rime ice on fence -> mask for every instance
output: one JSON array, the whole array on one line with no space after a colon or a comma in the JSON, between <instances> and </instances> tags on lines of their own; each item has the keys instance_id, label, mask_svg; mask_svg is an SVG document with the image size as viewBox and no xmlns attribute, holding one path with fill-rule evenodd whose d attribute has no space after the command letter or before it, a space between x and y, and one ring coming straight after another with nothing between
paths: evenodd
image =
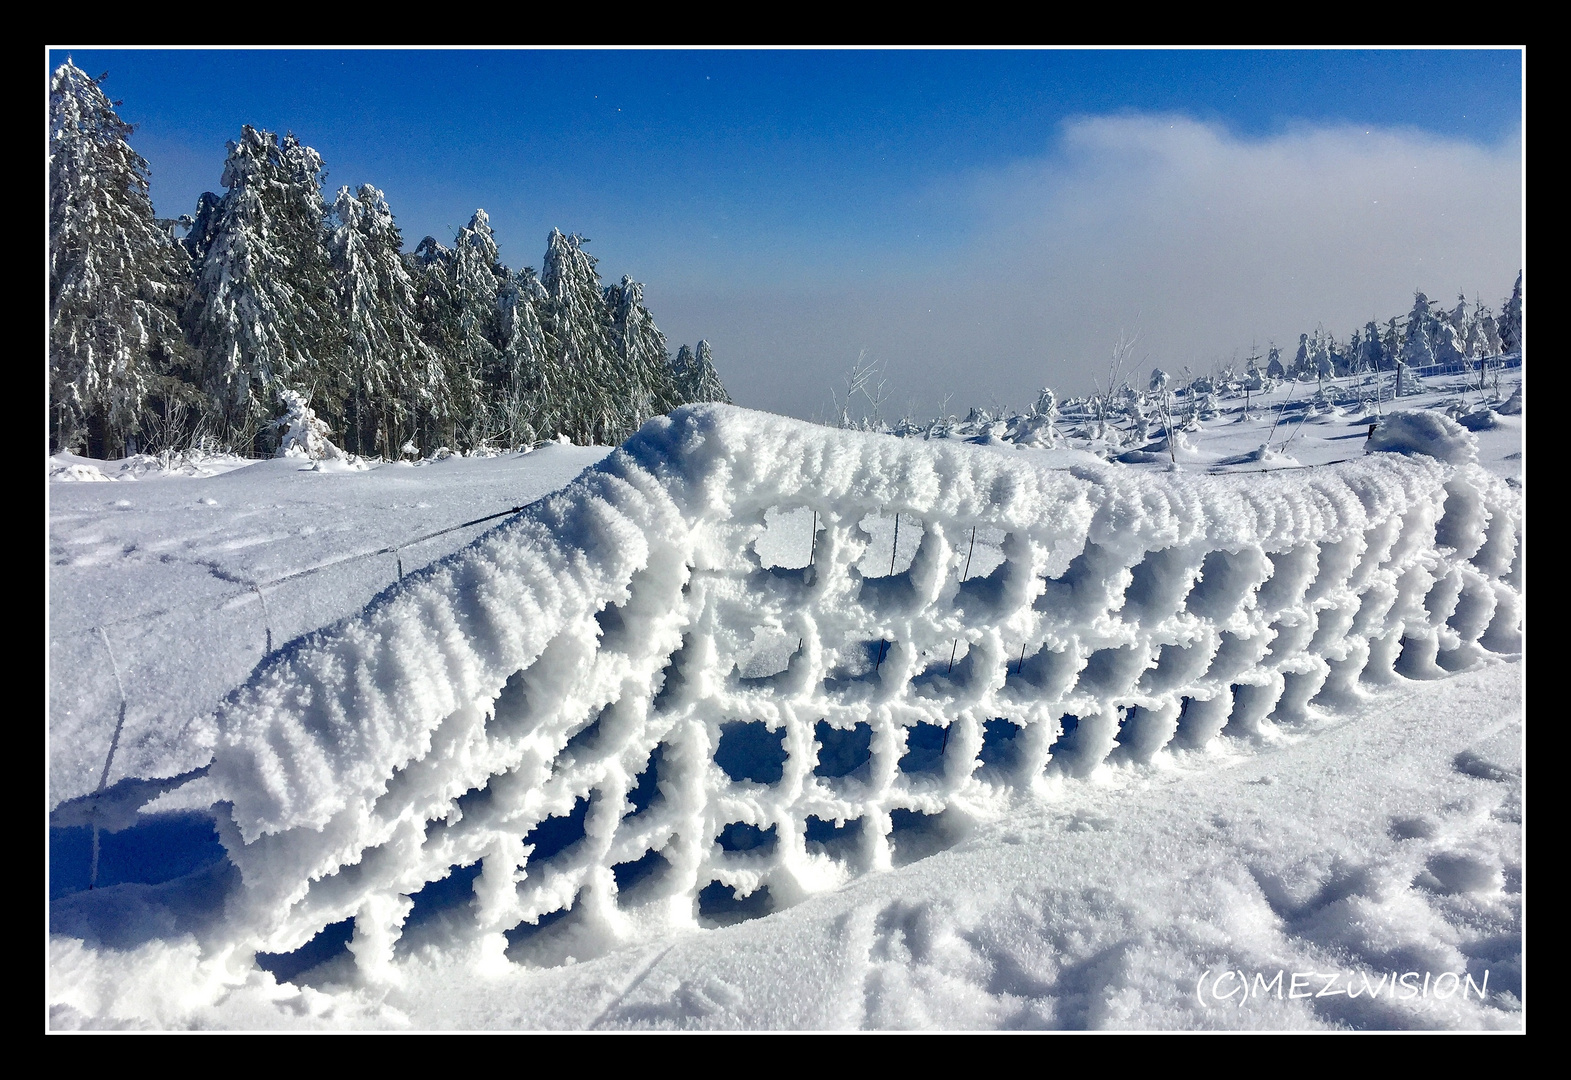
<instances>
[{"instance_id":1,"label":"rime ice on fence","mask_svg":"<svg viewBox=\"0 0 1571 1080\"><path fill-rule=\"evenodd\" d=\"M456 872L473 899L446 920L446 932L494 956L534 924L568 908L581 933L605 942L657 927L756 913L933 849L947 832L1051 775L1083 776L1105 762L1140 764L1168 748L1200 748L1222 733L1253 741L1358 701L1362 684L1438 676L1521 648L1520 496L1476 466L1389 454L1263 478L1038 468L1025 454L835 430L722 406L695 406L654 421L601 465L453 557L410 577L357 617L286 648L223 706L213 778L232 812L220 827L246 883L230 910L240 943L276 952L297 948L326 926L354 917L353 951L363 972L382 970L421 889Z\"/></svg>"}]
</instances>

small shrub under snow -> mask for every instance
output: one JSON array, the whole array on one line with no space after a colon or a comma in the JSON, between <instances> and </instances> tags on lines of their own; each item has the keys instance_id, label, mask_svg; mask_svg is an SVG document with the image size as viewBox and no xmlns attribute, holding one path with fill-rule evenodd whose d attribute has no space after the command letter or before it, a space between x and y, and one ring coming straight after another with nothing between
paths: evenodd
<instances>
[{"instance_id":1,"label":"small shrub under snow","mask_svg":"<svg viewBox=\"0 0 1571 1080\"><path fill-rule=\"evenodd\" d=\"M1409 455L1426 455L1450 464L1463 464L1477 461L1477 443L1473 436L1458 422L1437 411L1395 411L1386 415L1366 444L1366 452L1391 452Z\"/></svg>"},{"instance_id":2,"label":"small shrub under snow","mask_svg":"<svg viewBox=\"0 0 1571 1080\"><path fill-rule=\"evenodd\" d=\"M297 458L315 461L346 459L347 455L329 439L330 431L325 423L318 418L303 394L293 390L283 390L280 395L285 409L284 415L274 422L280 437L280 444L275 456L281 458Z\"/></svg>"}]
</instances>

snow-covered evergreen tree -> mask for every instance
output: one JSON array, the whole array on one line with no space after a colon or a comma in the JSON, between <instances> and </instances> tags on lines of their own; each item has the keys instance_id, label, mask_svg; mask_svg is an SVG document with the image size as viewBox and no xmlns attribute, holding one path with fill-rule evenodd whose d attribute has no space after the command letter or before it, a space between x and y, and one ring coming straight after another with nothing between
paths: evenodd
<instances>
[{"instance_id":1,"label":"snow-covered evergreen tree","mask_svg":"<svg viewBox=\"0 0 1571 1080\"><path fill-rule=\"evenodd\" d=\"M1457 331L1449 318L1435 320L1431 327L1434 333L1433 348L1436 362L1443 364L1457 364L1465 361L1465 353L1463 343Z\"/></svg>"},{"instance_id":2,"label":"snow-covered evergreen tree","mask_svg":"<svg viewBox=\"0 0 1571 1080\"><path fill-rule=\"evenodd\" d=\"M643 300L643 285L624 275L620 284L608 287L605 292L606 305L610 315L613 347L622 368L631 382L633 393L631 423L635 429L651 416L665 413L683 403L664 336L657 327Z\"/></svg>"},{"instance_id":3,"label":"snow-covered evergreen tree","mask_svg":"<svg viewBox=\"0 0 1571 1080\"><path fill-rule=\"evenodd\" d=\"M1280 379L1285 377L1286 372L1280 357L1280 350L1272 344L1268 351L1266 370L1267 377L1273 379Z\"/></svg>"},{"instance_id":4,"label":"snow-covered evergreen tree","mask_svg":"<svg viewBox=\"0 0 1571 1080\"><path fill-rule=\"evenodd\" d=\"M450 417L450 404L447 389L447 357L457 349L460 335L451 282L453 251L431 236L426 236L412 253L404 257L417 287L417 313L421 336L441 359L432 379L427 383L441 386L441 392L423 396L418 414L414 418L417 434L412 441L423 452L430 453L440 445L449 444L455 426Z\"/></svg>"},{"instance_id":5,"label":"snow-covered evergreen tree","mask_svg":"<svg viewBox=\"0 0 1571 1080\"><path fill-rule=\"evenodd\" d=\"M544 327L551 338L566 381L562 431L578 444L616 444L631 433L631 382L617 368L608 315L593 258L582 247L587 241L577 234L565 235L554 228L549 236L540 281L546 293Z\"/></svg>"},{"instance_id":6,"label":"snow-covered evergreen tree","mask_svg":"<svg viewBox=\"0 0 1571 1080\"><path fill-rule=\"evenodd\" d=\"M222 182L227 191L211 215L211 228L185 317L193 342L203 354L205 384L224 423L234 435L247 435L273 414L278 392L285 387L308 390L319 411L338 421L350 386L344 363L332 268L325 245L325 212L320 189L323 167L321 156L288 133L281 141L274 133L245 126L239 140L230 142Z\"/></svg>"},{"instance_id":7,"label":"snow-covered evergreen tree","mask_svg":"<svg viewBox=\"0 0 1571 1080\"><path fill-rule=\"evenodd\" d=\"M1402 340L1397 318L1393 317L1389 319L1381 338L1381 370L1388 370L1394 368L1399 360Z\"/></svg>"},{"instance_id":8,"label":"snow-covered evergreen tree","mask_svg":"<svg viewBox=\"0 0 1571 1080\"><path fill-rule=\"evenodd\" d=\"M1361 371L1379 371L1385 366L1379 326L1373 319L1365 325L1360 346L1356 353L1356 363Z\"/></svg>"},{"instance_id":9,"label":"snow-covered evergreen tree","mask_svg":"<svg viewBox=\"0 0 1571 1080\"><path fill-rule=\"evenodd\" d=\"M1523 335L1523 276L1520 271L1511 296L1504 304L1498 324L1502 352L1508 354L1522 352L1524 344Z\"/></svg>"},{"instance_id":10,"label":"snow-covered evergreen tree","mask_svg":"<svg viewBox=\"0 0 1571 1080\"><path fill-rule=\"evenodd\" d=\"M1401 346L1400 361L1409 368L1421 368L1435 363L1436 359L1431 339L1431 324L1434 320L1430 310L1430 302L1423 292L1416 292L1413 308L1409 314Z\"/></svg>"},{"instance_id":11,"label":"snow-covered evergreen tree","mask_svg":"<svg viewBox=\"0 0 1571 1080\"><path fill-rule=\"evenodd\" d=\"M348 370L353 388L345 405L345 440L359 455L378 452L395 459L401 446L416 433L416 420L423 404L446 393L441 360L420 335L417 288L401 252L402 238L382 191L365 184L353 195L348 187L340 188L334 207L334 227L327 241L333 267Z\"/></svg>"},{"instance_id":12,"label":"snow-covered evergreen tree","mask_svg":"<svg viewBox=\"0 0 1571 1080\"><path fill-rule=\"evenodd\" d=\"M1305 377L1320 379L1332 377L1335 373L1334 355L1334 341L1323 328L1318 328L1309 340L1308 368Z\"/></svg>"},{"instance_id":13,"label":"snow-covered evergreen tree","mask_svg":"<svg viewBox=\"0 0 1571 1080\"><path fill-rule=\"evenodd\" d=\"M711 346L706 340L699 340L695 353L684 346L680 349L676 360L673 364L678 387L685 403L706 402L732 403L713 365Z\"/></svg>"},{"instance_id":14,"label":"snow-covered evergreen tree","mask_svg":"<svg viewBox=\"0 0 1571 1080\"><path fill-rule=\"evenodd\" d=\"M302 393L287 388L281 390L278 396L283 413L270 424L279 443L274 457L313 460L344 460L346 455L331 441L329 428L316 414Z\"/></svg>"},{"instance_id":15,"label":"snow-covered evergreen tree","mask_svg":"<svg viewBox=\"0 0 1571 1080\"><path fill-rule=\"evenodd\" d=\"M216 234L222 198L211 192L204 192L199 198L195 214L182 216L177 223L188 231L180 244L186 249L193 265L200 265Z\"/></svg>"},{"instance_id":16,"label":"snow-covered evergreen tree","mask_svg":"<svg viewBox=\"0 0 1571 1080\"><path fill-rule=\"evenodd\" d=\"M97 456L118 456L132 449L151 398L167 402L190 394L180 381L189 360L177 316L189 284L189 261L155 217L148 192L148 164L125 141L132 131L94 80L68 60L52 75L50 93L49 193L49 375L51 448L85 450Z\"/></svg>"},{"instance_id":17,"label":"snow-covered evergreen tree","mask_svg":"<svg viewBox=\"0 0 1571 1080\"><path fill-rule=\"evenodd\" d=\"M1500 338L1496 322L1490 309L1482 304L1478 304L1469 323L1468 337L1466 343L1466 353L1469 358L1500 356L1501 351Z\"/></svg>"},{"instance_id":18,"label":"snow-covered evergreen tree","mask_svg":"<svg viewBox=\"0 0 1571 1080\"><path fill-rule=\"evenodd\" d=\"M453 338L452 347L445 353L450 422L455 426L449 437L453 444L473 447L493 436L495 418L488 406L493 396L487 388L500 387L508 381L499 341L501 337L499 298L511 275L502 263L486 211L477 209L466 227L458 232L448 267Z\"/></svg>"},{"instance_id":19,"label":"snow-covered evergreen tree","mask_svg":"<svg viewBox=\"0 0 1571 1080\"><path fill-rule=\"evenodd\" d=\"M1455 308L1448 314L1447 319L1460 340L1465 340L1467 335L1468 323L1467 303L1464 294L1459 292Z\"/></svg>"},{"instance_id":20,"label":"snow-covered evergreen tree","mask_svg":"<svg viewBox=\"0 0 1571 1080\"><path fill-rule=\"evenodd\" d=\"M689 378L688 373L695 367L695 358L691 346L684 344L679 347L676 355L672 361L673 378L677 386L679 395L684 395L685 404L685 394L689 386Z\"/></svg>"},{"instance_id":21,"label":"snow-covered evergreen tree","mask_svg":"<svg viewBox=\"0 0 1571 1080\"><path fill-rule=\"evenodd\" d=\"M527 267L504 282L498 297L498 321L504 382L497 390L501 427L511 448L527 447L557 431L560 411L556 403L566 395L565 381L540 318L540 310L547 297L532 267Z\"/></svg>"},{"instance_id":22,"label":"snow-covered evergreen tree","mask_svg":"<svg viewBox=\"0 0 1571 1080\"><path fill-rule=\"evenodd\" d=\"M1302 379L1314 377L1313 351L1308 334L1301 334L1290 372L1293 378Z\"/></svg>"}]
</instances>

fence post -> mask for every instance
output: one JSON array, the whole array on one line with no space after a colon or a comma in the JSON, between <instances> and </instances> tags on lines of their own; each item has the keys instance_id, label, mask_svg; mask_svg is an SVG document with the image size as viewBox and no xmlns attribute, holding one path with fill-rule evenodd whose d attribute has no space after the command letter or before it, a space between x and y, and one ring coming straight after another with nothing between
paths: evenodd
<instances>
[{"instance_id":1,"label":"fence post","mask_svg":"<svg viewBox=\"0 0 1571 1080\"><path fill-rule=\"evenodd\" d=\"M266 649L264 655L271 654L273 648L272 635L270 625L270 616L260 584L253 582L251 587L258 597L260 602L264 620L264 628L266 636Z\"/></svg>"},{"instance_id":2,"label":"fence post","mask_svg":"<svg viewBox=\"0 0 1571 1080\"><path fill-rule=\"evenodd\" d=\"M119 697L118 717L99 782L94 793L94 802L92 812L92 841L89 883L90 891L96 887L100 849L97 798L105 789L125 720L127 706L125 693L117 662L105 630L101 626L96 628L109 657Z\"/></svg>"}]
</instances>

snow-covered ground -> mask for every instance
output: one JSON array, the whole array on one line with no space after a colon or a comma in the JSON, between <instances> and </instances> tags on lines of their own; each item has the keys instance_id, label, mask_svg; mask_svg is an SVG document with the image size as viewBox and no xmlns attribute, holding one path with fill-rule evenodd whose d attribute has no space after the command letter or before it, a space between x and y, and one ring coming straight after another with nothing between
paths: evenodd
<instances>
[{"instance_id":1,"label":"snow-covered ground","mask_svg":"<svg viewBox=\"0 0 1571 1080\"><path fill-rule=\"evenodd\" d=\"M725 918L646 920L647 933L590 933L575 916L510 940L505 957L485 938L446 933L440 919L410 928L383 968L358 967L336 924L295 955L256 960L226 927L245 906L202 799L216 781L201 777L151 803L136 780L176 777L208 764L228 722L214 708L257 669L284 670L270 650L355 613L405 574L467 544L493 522L418 540L441 529L538 500L607 452L553 445L527 455L306 471L298 461L110 464L60 458L49 461L50 941L48 996L53 1027L1207 1028L1519 1028L1522 1024L1522 664L1519 655L1478 654L1461 674L1364 688L1360 702L1289 725L1102 763L1087 775L1054 774L998 788L923 840L819 888ZM1283 469L1312 478L1320 465L1363 458L1369 419L1358 409L1271 415L1295 389L1252 399L1259 420L1223 409L1163 455L1108 465L1106 442L1023 448L988 436L953 444L962 464L981 454L1091 474L1165 474L1176 455L1179 477ZM920 530L884 517L867 520L863 574L920 577ZM1490 414L1474 432L1481 466L1523 491L1522 416ZM803 514L768 515L758 554L785 566L833 553ZM764 677L805 647L781 633L735 644L739 675ZM1400 406L1438 411L1481 395L1440 379ZM983 531L969 574L983 579L1004 561L1003 532ZM446 912L464 906L473 874L446 879L457 891ZM88 821L100 789L98 853ZM570 593L577 567L563 564L560 587ZM310 668L311 647L283 649Z\"/></svg>"},{"instance_id":2,"label":"snow-covered ground","mask_svg":"<svg viewBox=\"0 0 1571 1080\"><path fill-rule=\"evenodd\" d=\"M89 469L120 482L53 482L49 486L50 805L91 792L100 784L120 701L115 668L125 689L126 720L107 780L171 774L204 764L211 744L191 743L186 724L197 723L249 674L272 641L276 646L356 611L398 579L399 561L406 574L470 542L495 521L419 541L427 534L534 501L604 457L608 450L551 444L530 454L320 471L288 459L253 462L232 458L163 470L134 459L130 467L64 456L49 459L54 480L76 480ZM398 545L399 551L357 557Z\"/></svg>"}]
</instances>

